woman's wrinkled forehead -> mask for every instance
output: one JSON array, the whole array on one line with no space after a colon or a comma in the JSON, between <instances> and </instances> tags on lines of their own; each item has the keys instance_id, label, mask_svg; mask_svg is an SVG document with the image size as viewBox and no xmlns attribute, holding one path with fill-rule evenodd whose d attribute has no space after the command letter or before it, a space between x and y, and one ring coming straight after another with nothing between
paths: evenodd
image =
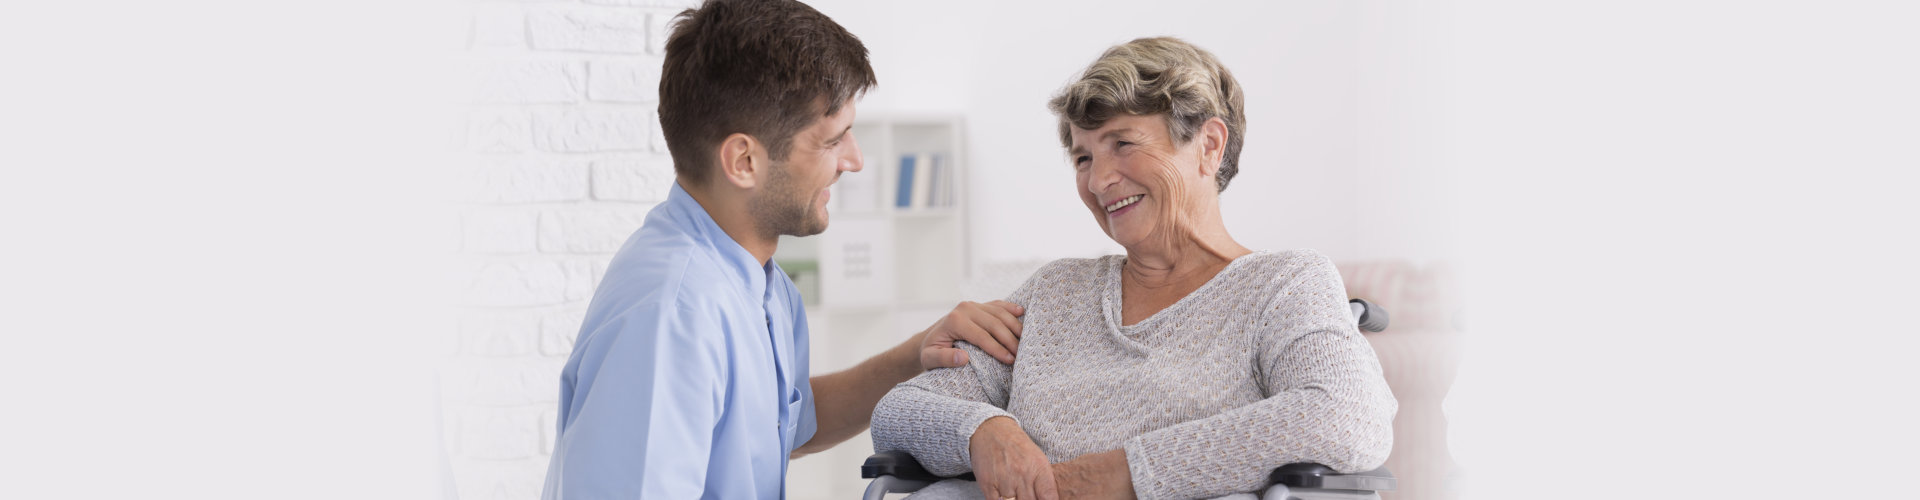
<instances>
[{"instance_id":1,"label":"woman's wrinkled forehead","mask_svg":"<svg viewBox=\"0 0 1920 500\"><path fill-rule=\"evenodd\" d=\"M1139 142L1148 138L1164 138L1169 132L1165 115L1139 115L1122 114L1113 117L1091 129L1069 124L1063 124L1067 131L1069 153L1074 155L1085 154L1093 145L1113 140L1128 140L1132 142Z\"/></svg>"}]
</instances>

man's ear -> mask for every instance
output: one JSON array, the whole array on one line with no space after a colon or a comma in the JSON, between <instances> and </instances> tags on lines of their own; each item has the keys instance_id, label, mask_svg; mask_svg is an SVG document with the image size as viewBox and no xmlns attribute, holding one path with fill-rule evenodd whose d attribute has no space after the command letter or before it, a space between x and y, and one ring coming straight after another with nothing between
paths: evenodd
<instances>
[{"instance_id":1,"label":"man's ear","mask_svg":"<svg viewBox=\"0 0 1920 500\"><path fill-rule=\"evenodd\" d=\"M756 176L760 170L768 166L756 158L755 154L761 147L760 143L752 136L742 133L734 133L725 138L719 147L718 153L720 173L720 179L742 189L751 189L757 185Z\"/></svg>"},{"instance_id":2,"label":"man's ear","mask_svg":"<svg viewBox=\"0 0 1920 500\"><path fill-rule=\"evenodd\" d=\"M1200 168L1203 175L1210 177L1216 175L1223 160L1229 137L1229 132L1222 118L1215 117L1209 119L1202 124L1195 139L1200 142L1199 153L1201 157Z\"/></svg>"}]
</instances>

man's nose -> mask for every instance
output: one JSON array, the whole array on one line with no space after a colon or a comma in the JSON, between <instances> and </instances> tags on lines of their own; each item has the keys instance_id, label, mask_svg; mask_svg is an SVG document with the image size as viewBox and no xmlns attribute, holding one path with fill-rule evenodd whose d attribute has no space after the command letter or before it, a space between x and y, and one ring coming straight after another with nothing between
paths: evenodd
<instances>
[{"instance_id":1,"label":"man's nose","mask_svg":"<svg viewBox=\"0 0 1920 500\"><path fill-rule=\"evenodd\" d=\"M843 154L841 164L841 171L856 172L863 170L864 158L855 135L849 130L847 140L848 146Z\"/></svg>"}]
</instances>

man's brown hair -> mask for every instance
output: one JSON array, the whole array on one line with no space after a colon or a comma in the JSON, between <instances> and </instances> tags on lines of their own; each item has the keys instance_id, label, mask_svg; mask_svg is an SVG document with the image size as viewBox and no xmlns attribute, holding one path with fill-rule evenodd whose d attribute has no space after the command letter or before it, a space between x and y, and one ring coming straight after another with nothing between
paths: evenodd
<instances>
[{"instance_id":1,"label":"man's brown hair","mask_svg":"<svg viewBox=\"0 0 1920 500\"><path fill-rule=\"evenodd\" d=\"M713 148L732 133L746 133L764 143L773 161L783 161L789 155L794 135L820 117L830 116L877 82L863 43L827 16L800 2L789 0L708 0L696 9L687 9L676 16L666 47L665 62L661 76L659 112L663 134L679 176L695 184L705 184L716 162Z\"/></svg>"}]
</instances>

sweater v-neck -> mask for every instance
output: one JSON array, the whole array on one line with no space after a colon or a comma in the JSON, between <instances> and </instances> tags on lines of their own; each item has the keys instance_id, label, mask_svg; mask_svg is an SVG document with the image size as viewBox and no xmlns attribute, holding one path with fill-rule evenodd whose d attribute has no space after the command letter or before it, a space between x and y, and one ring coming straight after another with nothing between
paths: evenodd
<instances>
[{"instance_id":1,"label":"sweater v-neck","mask_svg":"<svg viewBox=\"0 0 1920 500\"><path fill-rule=\"evenodd\" d=\"M1102 311L1110 330L1121 337L1131 340L1148 331L1165 317L1179 316L1189 304L1199 301L1226 280L1233 270L1251 257L1268 255L1269 251L1253 251L1231 260L1203 284L1174 303L1131 325L1123 325L1123 302L1121 276L1127 257L1123 255L1110 257L1110 261L1103 285Z\"/></svg>"}]
</instances>

